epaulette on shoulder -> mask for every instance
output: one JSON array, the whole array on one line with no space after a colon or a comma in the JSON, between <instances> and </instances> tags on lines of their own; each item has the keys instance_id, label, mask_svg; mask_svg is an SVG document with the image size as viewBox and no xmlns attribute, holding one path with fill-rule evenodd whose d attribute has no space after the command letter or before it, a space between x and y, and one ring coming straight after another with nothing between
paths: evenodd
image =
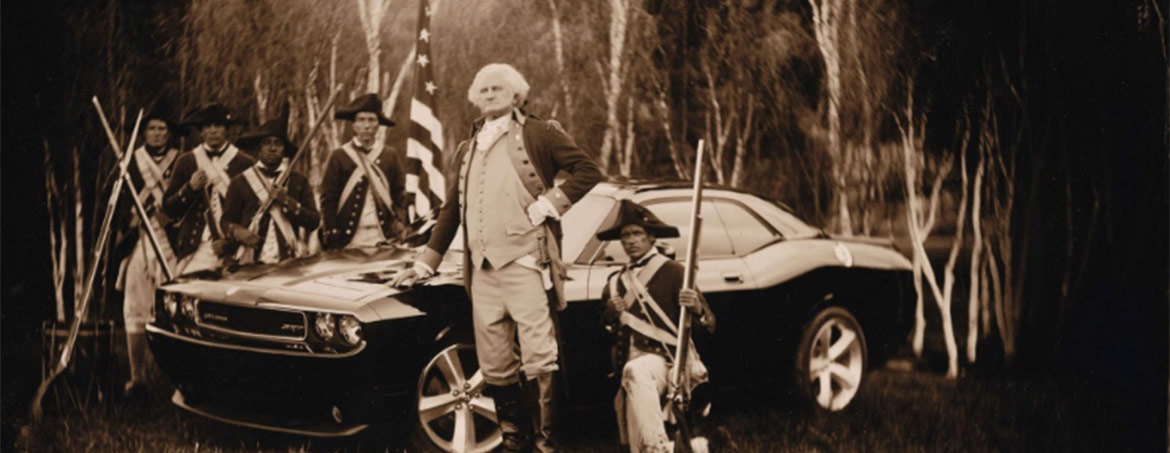
<instances>
[{"instance_id":1,"label":"epaulette on shoulder","mask_svg":"<svg viewBox=\"0 0 1170 453\"><path fill-rule=\"evenodd\" d=\"M545 121L547 128L554 129L559 132L563 134L568 135L563 127L560 122L554 119L550 119Z\"/></svg>"}]
</instances>

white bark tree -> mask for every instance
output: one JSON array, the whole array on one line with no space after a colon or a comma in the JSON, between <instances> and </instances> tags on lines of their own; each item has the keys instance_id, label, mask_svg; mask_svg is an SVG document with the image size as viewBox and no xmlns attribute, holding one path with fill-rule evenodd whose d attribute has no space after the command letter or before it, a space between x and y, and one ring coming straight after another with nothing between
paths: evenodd
<instances>
[{"instance_id":1,"label":"white bark tree","mask_svg":"<svg viewBox=\"0 0 1170 453\"><path fill-rule=\"evenodd\" d=\"M356 0L359 8L359 15L368 54L367 71L367 80L366 91L372 93L379 93L381 71L380 67L381 45L381 32L386 10L390 4L390 0Z\"/></svg>"},{"instance_id":2,"label":"white bark tree","mask_svg":"<svg viewBox=\"0 0 1170 453\"><path fill-rule=\"evenodd\" d=\"M608 71L603 74L602 85L606 108L605 121L605 128L599 155L599 162L602 168L603 172L609 169L614 152L621 144L621 124L618 118L619 101L622 95L625 76L624 70L626 59L625 47L628 31L630 0L609 0L610 9Z\"/></svg>"},{"instance_id":3,"label":"white bark tree","mask_svg":"<svg viewBox=\"0 0 1170 453\"><path fill-rule=\"evenodd\" d=\"M848 202L841 132L840 107L842 96L841 70L842 66L840 32L841 12L843 5L841 0L808 0L812 10L812 19L817 45L821 53L825 67L826 88L828 93L827 129L828 147L827 152L831 161L831 176L834 186L834 195L837 212L839 233L851 236L851 220Z\"/></svg>"},{"instance_id":4,"label":"white bark tree","mask_svg":"<svg viewBox=\"0 0 1170 453\"><path fill-rule=\"evenodd\" d=\"M976 362L980 328L981 310L986 313L986 281L980 279L983 269L981 261L983 252L984 238L982 227L982 206L983 182L987 152L984 145L980 142L973 186L971 192L972 196L971 219L973 238L969 269L967 350L967 361L972 364ZM990 112L985 108L983 116L985 125ZM987 316L983 316L985 324Z\"/></svg>"},{"instance_id":5,"label":"white bark tree","mask_svg":"<svg viewBox=\"0 0 1170 453\"><path fill-rule=\"evenodd\" d=\"M932 224L938 208L939 188L953 164L954 156L948 154L936 175L931 195L931 205L929 214L922 213L919 201L918 179L923 169L916 164L922 161L925 153L924 147L925 125L916 125L917 114L913 108L913 84L909 83L908 98L905 114L905 123L898 121L901 134L901 145L903 157L907 200L907 222L915 257L915 270L924 277L939 308L948 359L947 377L953 378L958 376L958 353L951 314L951 297L954 281L954 268L962 241L963 226L966 207L966 187L959 206L959 222L948 260L944 268L944 281L941 288L936 278L935 273L924 246L926 238L923 229L923 215L928 215ZM920 311L916 313L915 347L917 354L921 354L921 330L925 325ZM960 146L959 158L965 160L966 138ZM921 306L922 294L920 290L919 299ZM916 290L922 287L916 282ZM965 163L960 165L965 169Z\"/></svg>"},{"instance_id":6,"label":"white bark tree","mask_svg":"<svg viewBox=\"0 0 1170 453\"><path fill-rule=\"evenodd\" d=\"M74 214L73 218L75 235L74 240L75 261L74 272L74 294L75 310L77 309L76 305L83 299L85 291L85 278L87 267L85 256L84 225L85 221L83 210L83 198L81 182L81 166L78 148L74 147L72 151L73 164L72 168L74 196ZM99 264L94 262L87 265L95 266ZM79 316L85 316L85 313L75 313Z\"/></svg>"},{"instance_id":7,"label":"white bark tree","mask_svg":"<svg viewBox=\"0 0 1170 453\"><path fill-rule=\"evenodd\" d=\"M43 141L44 155L46 202L46 206L49 216L49 222L50 254L52 270L52 280L56 305L56 321L63 324L66 320L66 314L64 292L66 276L68 272L68 252L69 240L66 231L66 218L59 217L58 213L63 206L51 159L52 153L47 139Z\"/></svg>"},{"instance_id":8,"label":"white bark tree","mask_svg":"<svg viewBox=\"0 0 1170 453\"><path fill-rule=\"evenodd\" d=\"M558 0L546 0L551 11L554 54L557 71L557 77L562 93L562 103L555 107L551 116L560 118L562 122L571 125L575 107L568 74L565 67L564 42L561 20L558 5Z\"/></svg>"}]
</instances>

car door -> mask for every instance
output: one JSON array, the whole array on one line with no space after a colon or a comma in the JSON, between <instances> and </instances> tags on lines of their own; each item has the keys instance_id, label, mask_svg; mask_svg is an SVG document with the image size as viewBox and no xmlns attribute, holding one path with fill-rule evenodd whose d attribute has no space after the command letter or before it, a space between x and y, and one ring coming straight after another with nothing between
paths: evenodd
<instances>
[{"instance_id":1,"label":"car door","mask_svg":"<svg viewBox=\"0 0 1170 453\"><path fill-rule=\"evenodd\" d=\"M712 352L707 362L711 372L712 382L721 387L752 383L771 378L775 371L776 330L780 327L775 323L778 303L766 289L760 287L745 257L765 246L781 239L781 235L748 206L731 197L714 199L713 203L723 224L723 230L731 243L735 267L718 268L719 275L709 275L700 271L700 288L709 293L704 278L728 280L742 276L744 283L718 297L710 298L717 320L717 328L708 341ZM700 266L708 264L705 259Z\"/></svg>"}]
</instances>

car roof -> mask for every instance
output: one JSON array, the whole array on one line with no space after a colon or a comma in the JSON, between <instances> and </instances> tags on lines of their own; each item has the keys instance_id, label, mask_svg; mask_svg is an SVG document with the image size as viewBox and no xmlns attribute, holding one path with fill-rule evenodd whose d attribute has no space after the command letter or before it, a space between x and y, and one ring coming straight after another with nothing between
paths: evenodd
<instances>
[{"instance_id":1,"label":"car roof","mask_svg":"<svg viewBox=\"0 0 1170 453\"><path fill-rule=\"evenodd\" d=\"M693 190L693 182L685 181L658 179L631 179L611 177L597 185L591 192L592 194L612 197L616 199L633 198L635 195L658 191ZM788 213L795 215L794 211L785 204L754 192L741 188L715 184L705 183L704 190L711 189L753 196L776 205Z\"/></svg>"}]
</instances>

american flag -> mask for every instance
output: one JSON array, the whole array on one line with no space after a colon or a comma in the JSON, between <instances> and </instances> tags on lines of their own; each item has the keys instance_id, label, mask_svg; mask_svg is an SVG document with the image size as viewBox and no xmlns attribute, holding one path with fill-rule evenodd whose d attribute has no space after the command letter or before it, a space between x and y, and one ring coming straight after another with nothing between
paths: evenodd
<instances>
[{"instance_id":1,"label":"american flag","mask_svg":"<svg viewBox=\"0 0 1170 453\"><path fill-rule=\"evenodd\" d=\"M406 152L406 173L405 188L408 194L413 194L412 221L424 218L433 220L435 212L441 205L445 196L445 178L441 170L443 139L442 127L435 109L435 96L437 89L434 76L430 26L434 11L431 0L420 0L413 92L409 117L410 121Z\"/></svg>"}]
</instances>

